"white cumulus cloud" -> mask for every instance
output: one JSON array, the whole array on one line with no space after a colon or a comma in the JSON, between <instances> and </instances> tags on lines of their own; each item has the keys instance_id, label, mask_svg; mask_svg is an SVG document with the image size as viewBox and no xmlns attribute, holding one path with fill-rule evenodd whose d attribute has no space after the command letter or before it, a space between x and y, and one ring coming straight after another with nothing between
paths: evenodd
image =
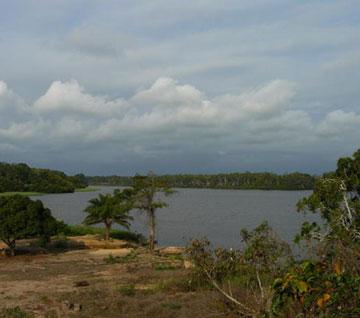
<instances>
[{"instance_id":1,"label":"white cumulus cloud","mask_svg":"<svg viewBox=\"0 0 360 318\"><path fill-rule=\"evenodd\" d=\"M160 158L165 155L186 154L190 156L194 155L239 153L245 151L259 151L272 148L281 151L298 151L306 149L315 149L335 137L341 140L354 141L360 133L360 114L339 110L331 111L321 118L312 118L311 114L294 106L293 99L297 91L296 85L289 81L277 79L254 88L250 88L236 94L210 97L204 92L189 84L182 84L171 78L159 78L149 88L141 89L128 98L111 98L91 94L75 80L53 82L45 93L32 103L25 104L22 99L10 90L4 82L0 82L0 103L3 117L6 121L0 120L0 148L3 153L13 153L15 149L21 149L31 156L45 151L48 157L60 153L66 157L75 157L79 160L88 160L101 161L107 156L121 157L125 160L153 158Z\"/></svg>"}]
</instances>

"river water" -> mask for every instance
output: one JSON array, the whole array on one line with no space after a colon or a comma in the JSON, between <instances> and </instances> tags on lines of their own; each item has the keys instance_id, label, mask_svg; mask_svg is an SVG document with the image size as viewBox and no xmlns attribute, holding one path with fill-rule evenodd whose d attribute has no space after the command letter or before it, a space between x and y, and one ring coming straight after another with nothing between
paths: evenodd
<instances>
[{"instance_id":1,"label":"river water","mask_svg":"<svg viewBox=\"0 0 360 318\"><path fill-rule=\"evenodd\" d=\"M190 238L208 237L215 246L222 246L235 248L240 246L240 229L245 228L251 229L266 219L282 238L290 242L298 231L301 224L305 219L303 215L296 212L296 204L299 199L310 194L310 191L272 191L250 190L224 190L202 189L177 189L175 194L165 199L170 206L157 211L157 237L159 245L184 245ZM85 216L84 209L87 205L89 200L101 193L111 193L116 187L100 187L99 191L89 192L80 192L65 194L52 194L36 197L42 201L46 207L50 208L54 216L70 224L80 224ZM145 215L137 211L131 212L134 217L131 228L132 230L147 235L147 221Z\"/></svg>"}]
</instances>

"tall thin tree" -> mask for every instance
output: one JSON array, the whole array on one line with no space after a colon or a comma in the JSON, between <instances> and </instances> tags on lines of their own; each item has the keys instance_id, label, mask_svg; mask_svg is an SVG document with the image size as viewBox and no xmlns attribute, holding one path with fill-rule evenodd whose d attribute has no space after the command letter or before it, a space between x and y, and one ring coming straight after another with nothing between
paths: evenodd
<instances>
[{"instance_id":1,"label":"tall thin tree","mask_svg":"<svg viewBox=\"0 0 360 318\"><path fill-rule=\"evenodd\" d=\"M143 211L145 211L148 217L149 227L149 248L152 253L155 249L156 235L156 210L168 206L168 204L160 198L161 194L168 196L174 192L167 184L166 180L163 179L156 176L153 172L149 172L147 176L136 175L133 180L133 186L135 193L136 200L135 207Z\"/></svg>"}]
</instances>

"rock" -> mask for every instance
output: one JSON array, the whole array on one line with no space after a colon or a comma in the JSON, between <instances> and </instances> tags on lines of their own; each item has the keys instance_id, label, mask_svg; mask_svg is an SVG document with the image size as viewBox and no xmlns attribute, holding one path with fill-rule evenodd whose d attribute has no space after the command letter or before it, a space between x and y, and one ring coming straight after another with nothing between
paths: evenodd
<instances>
[{"instance_id":1,"label":"rock","mask_svg":"<svg viewBox=\"0 0 360 318\"><path fill-rule=\"evenodd\" d=\"M191 269L195 267L194 263L189 260L184 260L183 264L185 269Z\"/></svg>"},{"instance_id":2,"label":"rock","mask_svg":"<svg viewBox=\"0 0 360 318\"><path fill-rule=\"evenodd\" d=\"M81 304L71 303L69 301L65 301L64 300L63 305L67 310L70 310L76 312L80 312L82 310L82 306Z\"/></svg>"},{"instance_id":3,"label":"rock","mask_svg":"<svg viewBox=\"0 0 360 318\"><path fill-rule=\"evenodd\" d=\"M86 281L79 281L74 283L74 287L85 287L91 285Z\"/></svg>"}]
</instances>

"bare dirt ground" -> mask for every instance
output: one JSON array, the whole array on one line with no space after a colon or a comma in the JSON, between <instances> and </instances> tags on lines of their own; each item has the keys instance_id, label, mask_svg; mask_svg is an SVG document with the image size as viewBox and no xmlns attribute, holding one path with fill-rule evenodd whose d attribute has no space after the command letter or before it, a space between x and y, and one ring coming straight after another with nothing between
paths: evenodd
<instances>
[{"instance_id":1,"label":"bare dirt ground","mask_svg":"<svg viewBox=\"0 0 360 318\"><path fill-rule=\"evenodd\" d=\"M180 254L163 253L151 254L143 247L128 246L126 242L120 241L114 242L109 246L103 246L89 237L83 249L74 249L63 252L50 252L34 255L26 254L13 257L0 256L0 317L135 317L229 317L219 301L216 293L209 291L192 291L189 287L189 276L188 270L184 268L184 262ZM9 316L9 309L18 307L24 312L23 316Z\"/></svg>"}]
</instances>

